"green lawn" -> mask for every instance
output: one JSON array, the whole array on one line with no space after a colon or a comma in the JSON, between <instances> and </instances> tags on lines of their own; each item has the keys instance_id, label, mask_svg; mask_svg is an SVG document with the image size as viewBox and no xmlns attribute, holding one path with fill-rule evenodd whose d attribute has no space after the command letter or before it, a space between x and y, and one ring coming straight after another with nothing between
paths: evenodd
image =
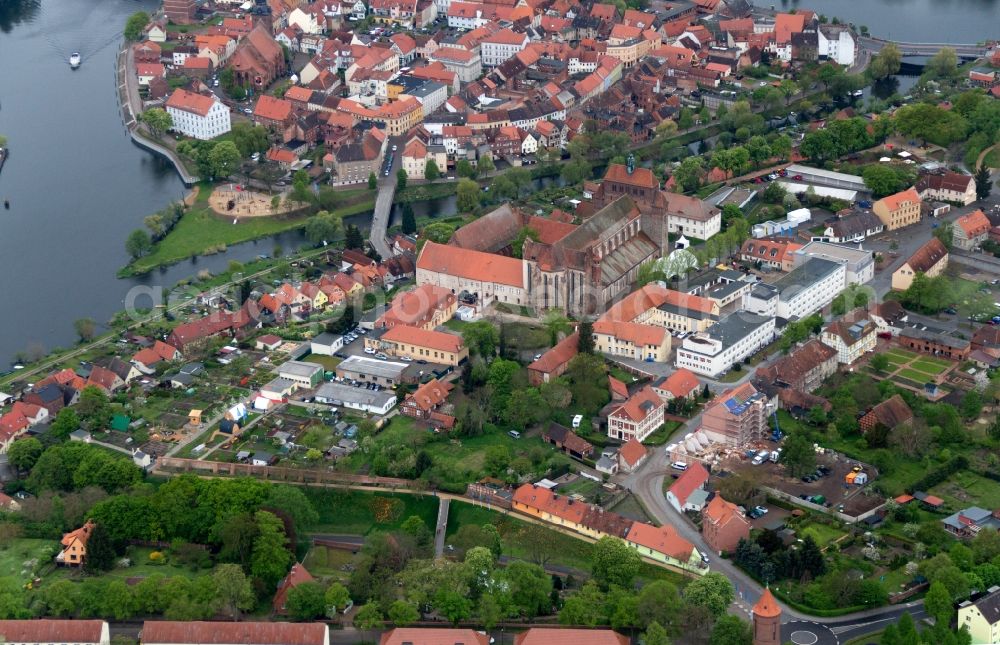
<instances>
[{"instance_id":1,"label":"green lawn","mask_svg":"<svg viewBox=\"0 0 1000 645\"><path fill-rule=\"evenodd\" d=\"M345 569L356 558L351 552L320 546L313 546L308 552L302 563L313 576L329 579L336 579L344 584L349 578L349 570Z\"/></svg>"},{"instance_id":2,"label":"green lawn","mask_svg":"<svg viewBox=\"0 0 1000 645\"><path fill-rule=\"evenodd\" d=\"M310 529L314 533L350 534L365 535L371 532L397 529L409 516L418 515L430 527L435 526L439 500L432 496L366 492L337 489L307 488L303 490L319 513L319 523Z\"/></svg>"},{"instance_id":3,"label":"green lawn","mask_svg":"<svg viewBox=\"0 0 1000 645\"><path fill-rule=\"evenodd\" d=\"M820 547L824 547L846 534L844 532L828 525L817 523L812 523L797 531L798 535L803 538L807 535L811 535L815 541Z\"/></svg>"},{"instance_id":4,"label":"green lawn","mask_svg":"<svg viewBox=\"0 0 1000 645\"><path fill-rule=\"evenodd\" d=\"M172 264L211 250L260 238L302 227L308 218L300 216L248 218L234 225L229 218L216 215L208 207L207 201L211 188L203 185L198 200L164 239L157 244L151 253L135 261L121 272L132 275L145 273L160 266ZM374 197L370 199L338 208L334 212L344 217L374 209Z\"/></svg>"},{"instance_id":5,"label":"green lawn","mask_svg":"<svg viewBox=\"0 0 1000 645\"><path fill-rule=\"evenodd\" d=\"M930 374L918 371L908 368L904 368L898 372L898 375L904 378L912 380L918 383L923 383L933 379L934 374Z\"/></svg>"},{"instance_id":6,"label":"green lawn","mask_svg":"<svg viewBox=\"0 0 1000 645\"><path fill-rule=\"evenodd\" d=\"M336 367L340 364L341 359L333 356L320 355L314 354L310 354L300 360L316 363L322 365L326 371L334 371Z\"/></svg>"},{"instance_id":7,"label":"green lawn","mask_svg":"<svg viewBox=\"0 0 1000 645\"><path fill-rule=\"evenodd\" d=\"M918 357L918 354L896 347L884 352L891 359L896 358L902 362L906 362Z\"/></svg>"},{"instance_id":8,"label":"green lawn","mask_svg":"<svg viewBox=\"0 0 1000 645\"><path fill-rule=\"evenodd\" d=\"M668 421L658 429L647 437L643 442L647 446L658 446L665 445L675 431L683 425L680 421Z\"/></svg>"},{"instance_id":9,"label":"green lawn","mask_svg":"<svg viewBox=\"0 0 1000 645\"><path fill-rule=\"evenodd\" d=\"M931 493L944 499L952 510L957 510L973 505L991 509L1000 507L1000 483L980 476L968 471L962 471L951 476L949 480L931 489Z\"/></svg>"},{"instance_id":10,"label":"green lawn","mask_svg":"<svg viewBox=\"0 0 1000 645\"><path fill-rule=\"evenodd\" d=\"M933 374L938 374L944 371L950 366L949 362L928 358L915 361L909 366L916 370Z\"/></svg>"},{"instance_id":11,"label":"green lawn","mask_svg":"<svg viewBox=\"0 0 1000 645\"><path fill-rule=\"evenodd\" d=\"M16 578L20 581L25 580L31 568L25 566L29 561L34 560L42 561L55 554L57 550L58 542L54 540L23 538L17 538L0 548L0 579L9 578Z\"/></svg>"}]
</instances>

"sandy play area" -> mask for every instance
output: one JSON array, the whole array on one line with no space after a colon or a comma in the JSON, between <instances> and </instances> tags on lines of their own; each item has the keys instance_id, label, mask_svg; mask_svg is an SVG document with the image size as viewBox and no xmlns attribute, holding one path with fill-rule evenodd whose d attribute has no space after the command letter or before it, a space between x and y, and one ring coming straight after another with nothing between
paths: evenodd
<instances>
[{"instance_id":1,"label":"sandy play area","mask_svg":"<svg viewBox=\"0 0 1000 645\"><path fill-rule=\"evenodd\" d=\"M224 216L231 216L235 218L258 217L277 215L291 210L286 206L286 200L282 199L277 209L272 209L272 196L267 194L251 190L239 190L235 184L226 184L215 189L209 198L209 205L214 212Z\"/></svg>"}]
</instances>

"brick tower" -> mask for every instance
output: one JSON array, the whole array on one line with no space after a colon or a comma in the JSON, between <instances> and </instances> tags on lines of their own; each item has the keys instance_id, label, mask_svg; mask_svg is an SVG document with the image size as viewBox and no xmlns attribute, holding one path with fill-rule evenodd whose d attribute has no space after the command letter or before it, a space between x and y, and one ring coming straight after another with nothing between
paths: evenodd
<instances>
[{"instance_id":1,"label":"brick tower","mask_svg":"<svg viewBox=\"0 0 1000 645\"><path fill-rule=\"evenodd\" d=\"M752 611L753 617L753 645L781 645L781 609L771 592L766 588Z\"/></svg>"}]
</instances>

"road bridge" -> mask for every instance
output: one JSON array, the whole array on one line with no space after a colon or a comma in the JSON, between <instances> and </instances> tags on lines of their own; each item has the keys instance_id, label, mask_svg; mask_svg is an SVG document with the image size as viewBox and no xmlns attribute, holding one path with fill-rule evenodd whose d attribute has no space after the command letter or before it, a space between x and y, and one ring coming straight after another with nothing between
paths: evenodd
<instances>
[{"instance_id":1,"label":"road bridge","mask_svg":"<svg viewBox=\"0 0 1000 645\"><path fill-rule=\"evenodd\" d=\"M990 50L985 45L975 44L933 43L926 43L904 42L878 38L862 37L858 40L861 47L875 52L880 51L887 43L894 43L900 50L903 56L932 56L945 48L953 49L960 58L974 59L986 56Z\"/></svg>"}]
</instances>

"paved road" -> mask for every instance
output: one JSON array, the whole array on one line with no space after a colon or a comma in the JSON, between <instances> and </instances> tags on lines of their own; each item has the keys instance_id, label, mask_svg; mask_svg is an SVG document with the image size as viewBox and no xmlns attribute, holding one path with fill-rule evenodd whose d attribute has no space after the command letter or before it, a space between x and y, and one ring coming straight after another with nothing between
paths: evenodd
<instances>
[{"instance_id":1,"label":"paved road","mask_svg":"<svg viewBox=\"0 0 1000 645\"><path fill-rule=\"evenodd\" d=\"M445 539L447 531L447 527L450 503L450 498L446 497L439 497L439 508L435 532L435 557L440 557L444 556Z\"/></svg>"},{"instance_id":2,"label":"paved road","mask_svg":"<svg viewBox=\"0 0 1000 645\"><path fill-rule=\"evenodd\" d=\"M403 141L401 137L394 137L389 139L387 155L392 153L394 158L387 177L384 173L386 166L385 162L380 168L380 175L378 179L378 191L369 238L373 247L384 259L393 255L386 239L390 216L397 185L397 170L401 167L402 145ZM395 152L390 150L393 145L398 146Z\"/></svg>"}]
</instances>

